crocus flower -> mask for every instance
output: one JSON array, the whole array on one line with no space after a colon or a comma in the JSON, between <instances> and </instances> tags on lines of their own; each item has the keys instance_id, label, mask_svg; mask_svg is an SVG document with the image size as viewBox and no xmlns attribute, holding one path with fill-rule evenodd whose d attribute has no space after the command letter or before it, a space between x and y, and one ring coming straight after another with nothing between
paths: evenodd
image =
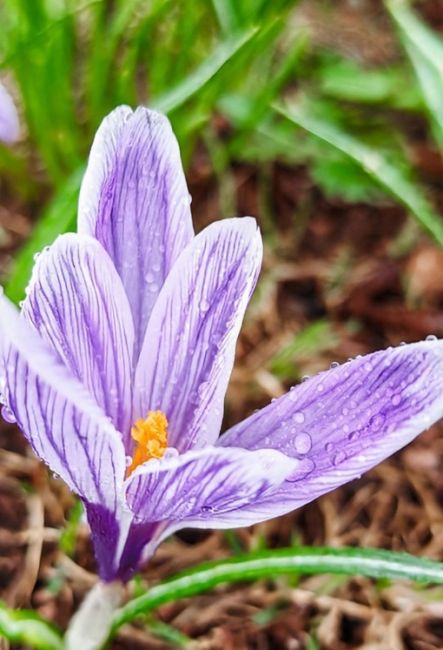
<instances>
[{"instance_id":1,"label":"crocus flower","mask_svg":"<svg viewBox=\"0 0 443 650\"><path fill-rule=\"evenodd\" d=\"M19 121L17 111L12 98L2 83L0 83L0 142L11 143L17 140L19 136Z\"/></svg>"},{"instance_id":2,"label":"crocus flower","mask_svg":"<svg viewBox=\"0 0 443 650\"><path fill-rule=\"evenodd\" d=\"M228 219L214 223L194 237L189 198L176 141L166 118L148 109L119 107L106 118L96 134L80 196L78 233L63 235L38 257L20 316L6 298L1 298L0 325L4 414L16 420L38 456L83 499L102 580L127 580L164 538L182 527L226 528L250 525L288 512L357 477L400 448L443 415L443 342L431 340L370 354L312 377L219 437L225 393L234 360L236 338L262 263L262 241L253 218Z\"/></svg>"}]
</instances>

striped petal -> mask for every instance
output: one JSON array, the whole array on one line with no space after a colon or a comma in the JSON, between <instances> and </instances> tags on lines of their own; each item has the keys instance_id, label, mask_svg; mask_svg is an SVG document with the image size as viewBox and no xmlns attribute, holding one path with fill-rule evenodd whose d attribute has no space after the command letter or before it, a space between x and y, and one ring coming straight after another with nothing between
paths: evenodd
<instances>
[{"instance_id":1,"label":"striped petal","mask_svg":"<svg viewBox=\"0 0 443 650\"><path fill-rule=\"evenodd\" d=\"M150 313L169 271L180 253L193 237L193 230L190 209L190 199L183 173L178 145L166 117L141 107L134 112L128 107L122 106L105 118L95 137L80 194L78 231L96 237L112 258L127 293L134 319L136 355L140 350Z\"/></svg>"},{"instance_id":2,"label":"striped petal","mask_svg":"<svg viewBox=\"0 0 443 650\"><path fill-rule=\"evenodd\" d=\"M16 309L5 297L0 296L0 347L2 398L8 411L16 420L37 455L78 494L89 502L98 503L113 511L117 508L117 495L121 488L125 472L125 453L119 434L83 385L72 374L57 355L19 315Z\"/></svg>"},{"instance_id":3,"label":"striped petal","mask_svg":"<svg viewBox=\"0 0 443 650\"><path fill-rule=\"evenodd\" d=\"M288 512L356 478L410 442L420 433L443 416L443 341L426 341L374 353L349 362L311 378L227 432L220 438L219 445L226 448L237 446L253 450L265 447L271 447L301 461L301 465L272 495L260 500L252 509L256 512L257 521ZM245 516L249 522L252 513L248 512Z\"/></svg>"},{"instance_id":4,"label":"striped petal","mask_svg":"<svg viewBox=\"0 0 443 650\"><path fill-rule=\"evenodd\" d=\"M244 524L243 509L259 500L264 498L284 481L285 477L293 473L298 465L298 461L287 457L275 450L260 450L252 452L240 449L208 448L188 452L183 455L158 461L149 461L135 471L126 484L126 497L129 506L138 521L159 522L171 522L174 528L188 526L205 528L212 525L207 521L217 516L219 527L229 527Z\"/></svg>"},{"instance_id":5,"label":"striped petal","mask_svg":"<svg viewBox=\"0 0 443 650\"><path fill-rule=\"evenodd\" d=\"M132 383L132 361L134 341L134 331L130 309L121 281L109 257L98 242L91 237L72 234L67 234L58 238L52 246L38 257L23 308L23 315L55 352L71 372L89 391L117 429L128 437L131 417Z\"/></svg>"},{"instance_id":6,"label":"striped petal","mask_svg":"<svg viewBox=\"0 0 443 650\"><path fill-rule=\"evenodd\" d=\"M136 372L134 393L136 417L144 417L149 410L161 410L166 414L169 424L169 445L183 451L215 442L219 433L223 412L223 402L234 359L236 342L243 317L260 268L262 253L261 239L255 221L249 217L214 223L197 236L180 257L168 278L153 310Z\"/></svg>"}]
</instances>

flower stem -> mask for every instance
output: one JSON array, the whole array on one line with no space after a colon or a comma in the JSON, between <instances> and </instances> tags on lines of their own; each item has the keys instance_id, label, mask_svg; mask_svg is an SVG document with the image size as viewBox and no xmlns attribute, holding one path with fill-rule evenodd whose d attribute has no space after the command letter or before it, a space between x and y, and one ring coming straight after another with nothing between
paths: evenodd
<instances>
[{"instance_id":1,"label":"flower stem","mask_svg":"<svg viewBox=\"0 0 443 650\"><path fill-rule=\"evenodd\" d=\"M99 650L108 637L115 611L121 603L124 589L121 582L104 583L99 581L88 594L79 609L73 617L65 635L65 650Z\"/></svg>"}]
</instances>

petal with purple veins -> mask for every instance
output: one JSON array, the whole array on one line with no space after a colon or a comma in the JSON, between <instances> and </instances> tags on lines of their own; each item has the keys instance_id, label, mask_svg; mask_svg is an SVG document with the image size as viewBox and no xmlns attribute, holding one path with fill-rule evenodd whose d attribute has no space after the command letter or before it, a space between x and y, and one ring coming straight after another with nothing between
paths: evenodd
<instances>
[{"instance_id":1,"label":"petal with purple veins","mask_svg":"<svg viewBox=\"0 0 443 650\"><path fill-rule=\"evenodd\" d=\"M134 320L136 355L139 352L150 313L165 279L178 256L193 237L190 200L182 167L178 145L167 118L151 110L139 107L134 113L128 106L118 108L105 118L96 134L80 194L78 232L89 234L97 238L110 255L121 277L128 296Z\"/></svg>"},{"instance_id":2,"label":"petal with purple veins","mask_svg":"<svg viewBox=\"0 0 443 650\"><path fill-rule=\"evenodd\" d=\"M12 98L2 83L0 83L0 141L7 143L11 143L17 140L19 136L19 120L16 108Z\"/></svg>"},{"instance_id":3,"label":"petal with purple veins","mask_svg":"<svg viewBox=\"0 0 443 650\"><path fill-rule=\"evenodd\" d=\"M410 442L420 433L443 416L443 341L427 341L378 352L354 360L309 379L228 431L221 437L218 444L222 447L238 446L252 450L269 446L302 461L305 466L299 468L274 493L256 504L257 520L277 516L305 504L351 480L356 478Z\"/></svg>"},{"instance_id":4,"label":"petal with purple veins","mask_svg":"<svg viewBox=\"0 0 443 650\"><path fill-rule=\"evenodd\" d=\"M219 433L223 412L223 402L234 359L236 342L244 313L259 272L262 256L261 238L254 219L242 218L214 223L197 236L180 257L167 280L152 312L135 376L134 399L134 417L144 417L149 410L161 410L166 414L169 424L169 445L183 451L215 442Z\"/></svg>"},{"instance_id":5,"label":"petal with purple veins","mask_svg":"<svg viewBox=\"0 0 443 650\"><path fill-rule=\"evenodd\" d=\"M227 449L208 447L175 457L149 461L138 468L126 482L126 494L127 502L137 521L172 522L173 528L189 526L206 528L212 526L206 522L216 517L218 522L217 526L222 528L247 524L241 511L258 500L263 499L295 471L300 463L274 450L250 451L232 448Z\"/></svg>"},{"instance_id":6,"label":"petal with purple veins","mask_svg":"<svg viewBox=\"0 0 443 650\"><path fill-rule=\"evenodd\" d=\"M132 377L132 363L134 340L134 330L130 308L120 279L109 257L98 242L91 237L72 234L67 234L58 238L50 249L39 254L23 306L23 315L56 353L73 374L89 391L118 430L128 437L131 421Z\"/></svg>"},{"instance_id":7,"label":"petal with purple veins","mask_svg":"<svg viewBox=\"0 0 443 650\"><path fill-rule=\"evenodd\" d=\"M77 380L54 352L20 316L16 309L5 297L0 296L0 371L2 383L2 397L8 410L14 417L37 455L79 495L90 502L99 503L110 510L115 511L125 472L125 453L119 434L83 385Z\"/></svg>"}]
</instances>

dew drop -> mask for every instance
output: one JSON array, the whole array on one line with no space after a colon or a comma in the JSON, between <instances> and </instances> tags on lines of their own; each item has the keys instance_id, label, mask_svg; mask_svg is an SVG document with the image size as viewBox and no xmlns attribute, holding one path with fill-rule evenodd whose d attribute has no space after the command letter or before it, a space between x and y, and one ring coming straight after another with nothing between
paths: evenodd
<instances>
[{"instance_id":1,"label":"dew drop","mask_svg":"<svg viewBox=\"0 0 443 650\"><path fill-rule=\"evenodd\" d=\"M426 341L437 341L438 339L436 335L430 335L426 336Z\"/></svg>"},{"instance_id":2,"label":"dew drop","mask_svg":"<svg viewBox=\"0 0 443 650\"><path fill-rule=\"evenodd\" d=\"M300 432L302 433L297 434L294 439L294 443L295 451L300 454L305 454L309 452L312 447L312 440L309 434L305 432Z\"/></svg>"},{"instance_id":3,"label":"dew drop","mask_svg":"<svg viewBox=\"0 0 443 650\"><path fill-rule=\"evenodd\" d=\"M379 431L383 425L385 421L385 416L381 414L376 414L371 418L369 422L369 426L372 431Z\"/></svg>"},{"instance_id":4,"label":"dew drop","mask_svg":"<svg viewBox=\"0 0 443 650\"><path fill-rule=\"evenodd\" d=\"M293 418L294 422L301 424L302 423L305 421L305 416L303 412L299 411L295 413L294 412Z\"/></svg>"},{"instance_id":5,"label":"dew drop","mask_svg":"<svg viewBox=\"0 0 443 650\"><path fill-rule=\"evenodd\" d=\"M163 458L166 459L171 458L175 458L179 456L179 451L174 447L168 447L165 451Z\"/></svg>"},{"instance_id":6,"label":"dew drop","mask_svg":"<svg viewBox=\"0 0 443 650\"><path fill-rule=\"evenodd\" d=\"M6 406L3 406L1 410L1 414L4 420L7 422L12 424L16 422L16 420L13 414L10 409Z\"/></svg>"},{"instance_id":7,"label":"dew drop","mask_svg":"<svg viewBox=\"0 0 443 650\"><path fill-rule=\"evenodd\" d=\"M151 283L154 282L155 278L155 277L152 272L147 272L145 276L145 280L147 283Z\"/></svg>"},{"instance_id":8,"label":"dew drop","mask_svg":"<svg viewBox=\"0 0 443 650\"><path fill-rule=\"evenodd\" d=\"M209 310L210 306L208 302L204 300L202 300L199 304L199 308L202 313L205 313Z\"/></svg>"},{"instance_id":9,"label":"dew drop","mask_svg":"<svg viewBox=\"0 0 443 650\"><path fill-rule=\"evenodd\" d=\"M401 400L401 395L397 394L394 394L391 398L391 402L393 406L397 406L400 404Z\"/></svg>"},{"instance_id":10,"label":"dew drop","mask_svg":"<svg viewBox=\"0 0 443 650\"><path fill-rule=\"evenodd\" d=\"M339 367L339 363L340 362L334 361L330 364L331 369L333 369Z\"/></svg>"},{"instance_id":11,"label":"dew drop","mask_svg":"<svg viewBox=\"0 0 443 650\"><path fill-rule=\"evenodd\" d=\"M332 460L332 461L335 467L336 466L340 464L345 460L346 460L346 455L344 451L338 451L334 456Z\"/></svg>"},{"instance_id":12,"label":"dew drop","mask_svg":"<svg viewBox=\"0 0 443 650\"><path fill-rule=\"evenodd\" d=\"M329 453L330 452L333 450L334 446L332 442L327 442L325 445L325 451Z\"/></svg>"}]
</instances>

